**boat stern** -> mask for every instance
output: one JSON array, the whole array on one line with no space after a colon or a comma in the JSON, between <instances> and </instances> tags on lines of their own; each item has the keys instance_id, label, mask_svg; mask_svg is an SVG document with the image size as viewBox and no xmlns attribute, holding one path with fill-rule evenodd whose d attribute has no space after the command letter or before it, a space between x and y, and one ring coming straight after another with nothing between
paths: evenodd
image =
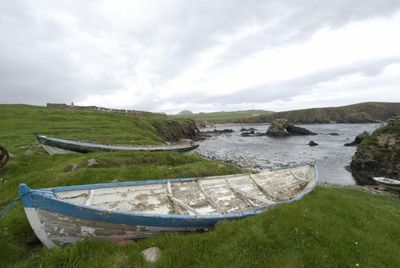
<instances>
[{"instance_id":1,"label":"boat stern","mask_svg":"<svg viewBox=\"0 0 400 268\"><path fill-rule=\"evenodd\" d=\"M19 185L19 196L23 204L25 213L30 224L35 234L38 238L47 248L51 248L56 245L52 242L43 228L42 223L37 212L33 198L33 194L34 190L30 189L26 184L23 183Z\"/></svg>"}]
</instances>

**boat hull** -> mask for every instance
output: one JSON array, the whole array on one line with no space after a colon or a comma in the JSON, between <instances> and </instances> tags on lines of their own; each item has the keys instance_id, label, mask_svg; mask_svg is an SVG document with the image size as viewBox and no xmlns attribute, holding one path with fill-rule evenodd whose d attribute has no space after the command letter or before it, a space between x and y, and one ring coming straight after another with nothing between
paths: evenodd
<instances>
[{"instance_id":1,"label":"boat hull","mask_svg":"<svg viewBox=\"0 0 400 268\"><path fill-rule=\"evenodd\" d=\"M41 241L46 247L51 248L57 245L61 245L75 243L83 239L93 238L110 240L118 242L118 241L139 239L168 232L186 232L202 230L206 230L208 226L188 227L164 227L148 226L129 224L113 223L102 221L95 221L53 212L47 210L34 208L25 208L25 212L32 227Z\"/></svg>"},{"instance_id":2,"label":"boat hull","mask_svg":"<svg viewBox=\"0 0 400 268\"><path fill-rule=\"evenodd\" d=\"M290 177L282 177L278 184L283 184L280 189L272 171L255 174L241 174L225 176L163 180L121 182L100 184L60 187L44 189L31 189L25 184L20 185L20 196L28 219L36 235L45 246L49 248L70 243L74 243L82 239L93 237L116 241L130 239L136 239L169 232L187 232L211 229L218 222L224 220L236 220L259 214L277 205L294 201L311 192L316 185L317 173L314 166L300 170L290 169L281 172L276 176L294 176ZM293 194L288 194L285 200L268 200L272 195L272 187L266 193L265 182L275 183L277 188L276 193L285 194L283 190L288 188L295 189ZM309 174L306 181L293 173ZM294 184L287 184L290 178ZM302 190L294 188L300 185ZM253 177L259 177L255 182ZM224 209L221 213L218 209ZM175 207L180 204L180 208ZM167 206L170 210L166 211Z\"/></svg>"},{"instance_id":3,"label":"boat hull","mask_svg":"<svg viewBox=\"0 0 400 268\"><path fill-rule=\"evenodd\" d=\"M113 151L166 151L185 152L190 151L195 149L200 145L196 144L179 145L161 146L141 146L119 145L107 145L88 142L55 138L41 135L36 135L36 141L40 144L44 146L47 151L51 154L59 154L66 153L66 151L82 153L87 153L99 151L104 151L108 152ZM47 150L46 147L50 147L59 149L61 150Z\"/></svg>"}]
</instances>

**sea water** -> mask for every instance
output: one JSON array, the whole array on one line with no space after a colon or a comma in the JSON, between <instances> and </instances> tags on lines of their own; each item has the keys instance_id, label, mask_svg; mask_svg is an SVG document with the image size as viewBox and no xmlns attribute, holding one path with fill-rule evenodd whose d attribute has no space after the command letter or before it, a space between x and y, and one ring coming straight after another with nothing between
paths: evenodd
<instances>
[{"instance_id":1,"label":"sea water","mask_svg":"<svg viewBox=\"0 0 400 268\"><path fill-rule=\"evenodd\" d=\"M380 126L380 124L327 124L297 125L308 129L319 134L314 136L267 137L269 136L249 137L241 137L241 128L255 128L257 132L266 132L270 124L222 124L200 130L204 131L211 130L234 129L233 133L215 136L200 142L200 147L196 150L199 154L208 158L222 160L230 162L242 167L259 170L296 164L306 162L316 162L319 176L319 181L324 182L347 185L356 183L350 172L345 169L350 163L352 157L356 151L356 147L347 147L343 144L353 141L356 136L364 131L371 132ZM320 145L312 147L307 144L312 140ZM336 133L340 135L331 135L331 133Z\"/></svg>"}]
</instances>

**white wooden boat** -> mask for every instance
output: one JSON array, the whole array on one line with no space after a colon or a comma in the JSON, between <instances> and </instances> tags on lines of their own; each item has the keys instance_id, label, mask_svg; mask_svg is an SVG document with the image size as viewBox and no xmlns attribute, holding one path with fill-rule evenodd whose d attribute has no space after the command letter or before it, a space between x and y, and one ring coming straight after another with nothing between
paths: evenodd
<instances>
[{"instance_id":1,"label":"white wooden boat","mask_svg":"<svg viewBox=\"0 0 400 268\"><path fill-rule=\"evenodd\" d=\"M41 135L36 135L35 137L37 142L42 145L45 150L51 155L56 154L63 154L72 152L85 153L93 152L98 151L169 151L184 152L196 149L200 145L191 143L184 144L166 145L123 145L101 144L96 143L92 142L58 138Z\"/></svg>"},{"instance_id":2,"label":"white wooden boat","mask_svg":"<svg viewBox=\"0 0 400 268\"><path fill-rule=\"evenodd\" d=\"M45 246L49 248L68 243L73 243L88 237L95 237L113 240L120 240L141 238L166 232L207 230L221 220L231 220L240 219L261 213L276 205L297 200L313 190L316 184L317 178L316 166L309 164L277 170L270 170L254 174L241 174L225 176L124 182L61 187L42 189L31 189L25 184L20 184L20 194L27 217L35 233Z\"/></svg>"},{"instance_id":3,"label":"white wooden boat","mask_svg":"<svg viewBox=\"0 0 400 268\"><path fill-rule=\"evenodd\" d=\"M385 187L386 188L394 189L399 190L400 190L400 180L397 180L391 179L384 177L373 177L373 179L376 183Z\"/></svg>"}]
</instances>

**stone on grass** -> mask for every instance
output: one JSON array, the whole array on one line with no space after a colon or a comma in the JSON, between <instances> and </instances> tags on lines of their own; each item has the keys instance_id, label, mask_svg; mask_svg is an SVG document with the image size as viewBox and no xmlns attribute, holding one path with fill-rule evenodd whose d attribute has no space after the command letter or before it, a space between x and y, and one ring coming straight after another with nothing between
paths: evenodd
<instances>
[{"instance_id":1,"label":"stone on grass","mask_svg":"<svg viewBox=\"0 0 400 268\"><path fill-rule=\"evenodd\" d=\"M79 164L73 164L71 170L71 171L75 171L81 169L81 165Z\"/></svg>"},{"instance_id":2,"label":"stone on grass","mask_svg":"<svg viewBox=\"0 0 400 268\"><path fill-rule=\"evenodd\" d=\"M160 258L161 254L161 250L157 247L152 247L145 250L144 250L140 253L143 257L146 262L154 263Z\"/></svg>"},{"instance_id":3,"label":"stone on grass","mask_svg":"<svg viewBox=\"0 0 400 268\"><path fill-rule=\"evenodd\" d=\"M34 152L30 149L29 149L25 151L24 154L24 155L29 156L33 155Z\"/></svg>"},{"instance_id":4,"label":"stone on grass","mask_svg":"<svg viewBox=\"0 0 400 268\"><path fill-rule=\"evenodd\" d=\"M87 166L90 168L90 167L94 167L97 166L98 162L94 159L89 159L88 162Z\"/></svg>"}]
</instances>

